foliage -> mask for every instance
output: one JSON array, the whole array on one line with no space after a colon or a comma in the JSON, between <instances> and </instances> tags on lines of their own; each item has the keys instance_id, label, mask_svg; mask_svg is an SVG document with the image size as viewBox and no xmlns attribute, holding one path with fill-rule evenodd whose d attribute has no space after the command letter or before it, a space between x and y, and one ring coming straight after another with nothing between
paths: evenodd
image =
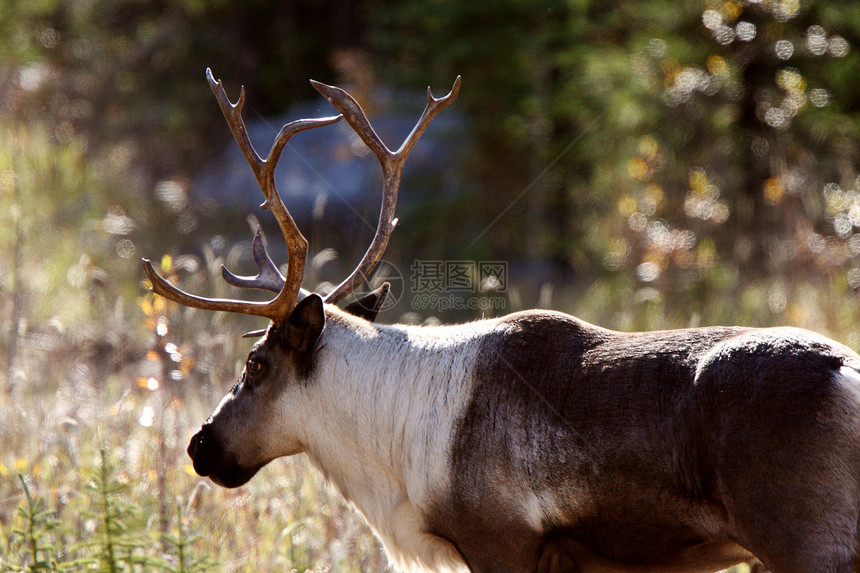
<instances>
[{"instance_id":1,"label":"foliage","mask_svg":"<svg viewBox=\"0 0 860 573\"><path fill-rule=\"evenodd\" d=\"M196 556L193 552L192 545L202 539L202 534L188 531L190 519L187 512L183 511L181 500L178 499L176 505L177 515L175 532L162 534L162 539L167 546L167 552L171 558L158 561L156 565L166 572L173 573L194 573L212 569L215 565L210 558L203 556Z\"/></svg>"},{"instance_id":2,"label":"foliage","mask_svg":"<svg viewBox=\"0 0 860 573\"><path fill-rule=\"evenodd\" d=\"M146 514L128 501L128 484L116 480L114 476L115 471L106 448L103 444L99 450L99 460L97 469L91 476L86 488L91 509L84 515L98 521L95 540L88 543L98 557L98 571L105 573L118 573L122 571L133 571L139 566L150 565L145 555L145 549L149 544L147 538L137 533L141 528L134 523Z\"/></svg>"},{"instance_id":3,"label":"foliage","mask_svg":"<svg viewBox=\"0 0 860 573\"><path fill-rule=\"evenodd\" d=\"M538 279L559 281L550 271L572 269L589 280L621 272L689 304L686 292L706 290L720 293L727 274L748 277L796 275L802 265L805 281L845 272L854 264L857 182L856 88L844 71L856 67L860 55L852 48L860 32L860 17L844 3L808 2L671 2L651 0L640 2L501 3L463 8L456 2L389 2L374 9L376 50L398 56L384 59L387 72L408 82L429 69L414 62L432 61L431 78L465 74L464 97L482 132L476 202L490 207L500 197L517 204L499 225L493 209L481 209L486 239L501 256L529 256Z\"/></svg>"},{"instance_id":4,"label":"foliage","mask_svg":"<svg viewBox=\"0 0 860 573\"><path fill-rule=\"evenodd\" d=\"M718 0L575 2L506 1L485 4L439 1L302 2L206 2L177 0L145 5L135 1L72 3L46 0L32 3L12 2L0 16L0 31L9 31L2 74L11 80L0 113L26 119L61 146L76 144L87 158L117 177L87 192L137 227L122 237L124 254L142 242L158 253L169 249L168 236L184 250L195 249L212 233L206 208L189 200L194 174L218 155L212 141L228 143L218 111L202 81L201 70L209 64L231 84L245 83L251 96L249 112L267 115L311 94L306 78L340 76L371 106L374 84L447 86L458 73L465 78L460 107L469 111L475 143L463 161L462 196L448 197L417 189L423 205L402 215L407 233L391 246L414 258L467 257L513 261L533 286L522 294L533 301L544 284L580 288L619 273L690 305L689 291L720 293L729 278L796 277L800 265L807 281L843 274L860 287L855 230L860 222L857 183L857 88L851 77L860 56L854 46L860 33L860 15L850 2ZM176 234L149 232L154 221L171 223Z\"/></svg>"},{"instance_id":5,"label":"foliage","mask_svg":"<svg viewBox=\"0 0 860 573\"><path fill-rule=\"evenodd\" d=\"M44 571L58 572L72 570L87 564L86 560L68 561L57 559L63 552L62 548L56 546L55 531L60 524L55 515L55 511L45 508L45 500L40 497L34 498L24 476L19 474L19 479L25 494L25 502L17 508L17 515L23 522L23 529L12 529L8 550L4 550L5 557L0 555L0 571L25 571L29 572ZM13 561L16 555L21 557L21 561Z\"/></svg>"}]
</instances>

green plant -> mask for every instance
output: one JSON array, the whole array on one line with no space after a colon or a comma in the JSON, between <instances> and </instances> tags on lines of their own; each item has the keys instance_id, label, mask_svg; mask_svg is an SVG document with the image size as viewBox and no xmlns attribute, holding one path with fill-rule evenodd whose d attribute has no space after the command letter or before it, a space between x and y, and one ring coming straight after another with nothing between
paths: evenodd
<instances>
[{"instance_id":1,"label":"green plant","mask_svg":"<svg viewBox=\"0 0 860 573\"><path fill-rule=\"evenodd\" d=\"M86 486L91 506L91 516L98 520L97 535L94 541L85 545L95 550L98 571L105 573L117 573L136 570L140 567L150 565L151 561L145 550L151 545L152 537L138 520L143 511L131 499L128 485L117 480L115 476L115 468L106 446L102 444L99 449L99 464Z\"/></svg>"},{"instance_id":2,"label":"green plant","mask_svg":"<svg viewBox=\"0 0 860 573\"><path fill-rule=\"evenodd\" d=\"M152 561L154 565L165 571L172 573L195 573L210 570L216 565L207 555L198 556L191 546L195 544L204 537L193 530L188 530L189 522L188 512L183 510L181 500L176 501L176 526L173 532L161 534L161 538L165 545L165 554L169 559L162 558Z\"/></svg>"},{"instance_id":3,"label":"green plant","mask_svg":"<svg viewBox=\"0 0 860 573\"><path fill-rule=\"evenodd\" d=\"M62 557L63 552L56 542L56 531L61 522L57 519L55 510L47 508L44 498L33 496L27 480L22 474L18 474L26 499L18 506L16 514L23 521L24 527L13 529L8 552L9 557L0 556L0 571L30 572L43 571L58 572L72 570L85 564L86 560L65 561ZM16 555L18 560L14 560Z\"/></svg>"}]
</instances>

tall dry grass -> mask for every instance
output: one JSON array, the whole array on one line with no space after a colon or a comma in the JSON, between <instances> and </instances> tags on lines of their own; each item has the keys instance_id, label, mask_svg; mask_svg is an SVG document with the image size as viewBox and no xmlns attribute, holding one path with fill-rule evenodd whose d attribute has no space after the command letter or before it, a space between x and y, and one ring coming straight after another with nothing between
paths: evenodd
<instances>
[{"instance_id":1,"label":"tall dry grass","mask_svg":"<svg viewBox=\"0 0 860 573\"><path fill-rule=\"evenodd\" d=\"M154 335L137 348L122 351L141 358L118 364L101 373L73 354L75 347L58 341L46 346L46 334L34 334L19 340L20 355L28 357L18 363L13 390L0 397L0 571L54 570L38 564L23 532L32 526L18 508L27 507L27 495L40 500L53 525L46 529L40 542L57 563L76 562L75 568L55 570L156 571L178 570L178 546L193 538L183 549L191 561L214 571L288 571L292 570L383 571L387 565L378 545L361 519L332 491L302 457L272 463L245 487L227 491L195 475L184 450L188 440L233 382L221 370L232 370L233 359L243 355L237 335L203 329L195 339L177 344L169 333ZM230 368L213 367L211 381L189 363L205 365L214 353L223 356ZM103 560L110 539L119 555L129 554L109 567ZM119 350L104 343L101 359L109 362ZM113 526L104 525L115 512Z\"/></svg>"}]
</instances>

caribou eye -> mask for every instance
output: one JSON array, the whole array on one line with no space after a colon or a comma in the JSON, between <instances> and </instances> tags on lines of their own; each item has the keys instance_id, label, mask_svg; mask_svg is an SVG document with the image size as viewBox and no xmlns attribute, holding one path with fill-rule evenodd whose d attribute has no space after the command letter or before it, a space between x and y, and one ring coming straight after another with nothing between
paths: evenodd
<instances>
[{"instance_id":1,"label":"caribou eye","mask_svg":"<svg viewBox=\"0 0 860 573\"><path fill-rule=\"evenodd\" d=\"M262 376L265 370L264 362L254 358L250 358L246 365L246 380L252 384L258 381Z\"/></svg>"}]
</instances>

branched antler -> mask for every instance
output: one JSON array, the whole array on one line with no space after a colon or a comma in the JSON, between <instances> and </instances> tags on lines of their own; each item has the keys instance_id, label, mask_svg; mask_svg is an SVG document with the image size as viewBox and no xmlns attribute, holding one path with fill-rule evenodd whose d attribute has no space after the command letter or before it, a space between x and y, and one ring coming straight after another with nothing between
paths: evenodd
<instances>
[{"instance_id":1,"label":"branched antler","mask_svg":"<svg viewBox=\"0 0 860 573\"><path fill-rule=\"evenodd\" d=\"M441 98L434 98L429 86L427 90L428 102L416 125L397 151L393 152L385 145L376 133L359 104L345 91L339 88L311 80L312 84L343 116L353 129L377 157L383 171L383 186L382 203L376 233L367 251L353 272L331 292L325 298L325 302L337 303L357 288L373 270L384 252L397 221L394 215L403 167L412 148L438 113L455 100L459 92L461 79L458 75L449 94Z\"/></svg>"},{"instance_id":2,"label":"branched antler","mask_svg":"<svg viewBox=\"0 0 860 573\"><path fill-rule=\"evenodd\" d=\"M272 211L281 229L287 244L289 263L286 277L282 278L276 268L277 278L283 283L274 300L266 302L242 301L226 299L209 299L189 294L174 286L156 272L149 261L144 259L144 269L152 284L153 291L183 305L209 310L219 310L267 317L277 324L281 324L288 316L297 301L307 257L308 244L277 192L274 177L275 168L285 146L292 136L302 131L331 124L340 120L341 116L298 120L285 125L277 136L267 158L263 159L258 155L251 142L241 115L245 100L244 86L235 105L230 102L220 81L214 79L211 70L207 68L206 73L207 79L239 147L252 169L265 198L261 207ZM265 266L261 266L261 275L265 275L266 287L275 285L272 273L267 271ZM260 240L257 250L265 251ZM261 259L255 251L255 260L260 264ZM266 253L265 260L272 263ZM246 282L243 286L251 286Z\"/></svg>"},{"instance_id":3,"label":"branched antler","mask_svg":"<svg viewBox=\"0 0 860 573\"><path fill-rule=\"evenodd\" d=\"M267 253L262 236L262 231L258 226L252 245L252 254L259 271L256 276L251 277L235 275L222 265L222 277L227 283L240 288L250 288L270 291L277 293L284 287L285 279Z\"/></svg>"},{"instance_id":4,"label":"branched antler","mask_svg":"<svg viewBox=\"0 0 860 573\"><path fill-rule=\"evenodd\" d=\"M259 157L251 142L241 115L245 100L244 86L235 105L230 102L220 81L214 79L210 69L206 69L207 79L239 147L252 169L265 198L261 207L272 211L283 233L287 246L289 262L285 278L267 254L259 228L252 244L253 258L259 270L257 276L237 276L222 266L222 276L226 282L237 287L267 290L278 294L269 302L260 302L205 298L190 294L174 286L158 274L147 259L143 259L144 268L154 292L186 306L210 310L219 310L267 317L279 326L285 321L299 298L307 293L301 286L307 256L308 244L283 202L275 186L274 171L283 150L290 138L301 131L334 123L343 117L377 157L383 171L383 192L378 226L370 246L353 272L324 298L327 303L336 303L355 290L377 265L388 243L392 231L397 221L394 214L403 167L410 152L435 116L458 96L461 81L459 75L448 95L437 99L427 90L428 102L416 125L397 151L391 151L379 138L358 103L344 90L311 80L311 84L343 115L328 118L298 120L285 125L277 136L266 160Z\"/></svg>"}]
</instances>

